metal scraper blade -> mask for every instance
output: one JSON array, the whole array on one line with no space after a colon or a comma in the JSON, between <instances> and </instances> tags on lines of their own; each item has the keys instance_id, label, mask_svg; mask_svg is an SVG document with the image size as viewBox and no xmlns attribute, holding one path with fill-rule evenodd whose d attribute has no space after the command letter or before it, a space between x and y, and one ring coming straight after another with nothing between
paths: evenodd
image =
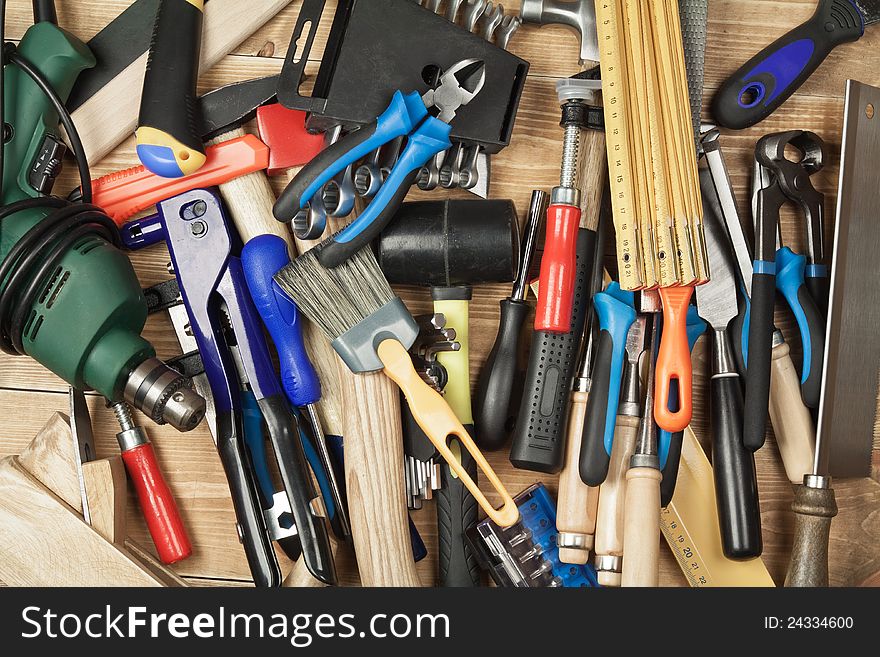
<instances>
[{"instance_id":1,"label":"metal scraper blade","mask_svg":"<svg viewBox=\"0 0 880 657\"><path fill-rule=\"evenodd\" d=\"M880 0L855 0L856 5L862 14L866 25L869 25L880 21Z\"/></svg>"},{"instance_id":2,"label":"metal scraper blade","mask_svg":"<svg viewBox=\"0 0 880 657\"><path fill-rule=\"evenodd\" d=\"M880 89L850 80L847 85L839 186L823 379L817 431L816 473L840 477L863 477L869 475L877 411L878 382L880 378L880 342L877 338L877 328L880 324L880 288L875 275L880 228L875 212L880 205L880 190L876 178L876 163L880 148Z\"/></svg>"}]
</instances>

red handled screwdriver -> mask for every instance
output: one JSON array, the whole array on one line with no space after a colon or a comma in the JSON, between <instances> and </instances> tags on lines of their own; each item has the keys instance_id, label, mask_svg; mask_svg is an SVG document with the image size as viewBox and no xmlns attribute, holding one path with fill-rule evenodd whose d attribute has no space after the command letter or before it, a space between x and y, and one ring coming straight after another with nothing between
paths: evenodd
<instances>
[{"instance_id":1,"label":"red handled screwdriver","mask_svg":"<svg viewBox=\"0 0 880 657\"><path fill-rule=\"evenodd\" d=\"M582 131L593 126L590 116L592 108L584 101L601 87L601 81L575 78L568 78L557 82L557 91L562 108L561 125L564 129L562 165L559 185L552 190L550 205L547 211L545 243L540 272L540 282L535 322L535 331L566 334L571 330L571 321L575 287L577 234L581 221L581 192L578 186L579 174L579 155Z\"/></svg>"},{"instance_id":2,"label":"red handled screwdriver","mask_svg":"<svg viewBox=\"0 0 880 657\"><path fill-rule=\"evenodd\" d=\"M122 430L116 435L127 472L134 485L141 509L162 563L172 564L191 556L192 548L172 493L162 474L151 443L142 427L135 425L128 405L123 402L110 403Z\"/></svg>"}]
</instances>

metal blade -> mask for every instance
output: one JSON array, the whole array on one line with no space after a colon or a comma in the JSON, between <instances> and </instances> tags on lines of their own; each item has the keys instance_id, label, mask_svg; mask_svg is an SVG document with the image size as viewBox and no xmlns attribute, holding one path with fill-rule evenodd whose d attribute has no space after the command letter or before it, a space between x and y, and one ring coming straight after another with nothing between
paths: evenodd
<instances>
[{"instance_id":1,"label":"metal blade","mask_svg":"<svg viewBox=\"0 0 880 657\"><path fill-rule=\"evenodd\" d=\"M637 364L646 347L645 341L647 332L646 317L643 315L638 315L628 331L625 348L628 362Z\"/></svg>"},{"instance_id":2,"label":"metal blade","mask_svg":"<svg viewBox=\"0 0 880 657\"><path fill-rule=\"evenodd\" d=\"M877 384L880 377L880 342L877 338L877 327L880 323L880 299L876 278L877 246L880 242L880 224L876 216L880 201L880 190L876 178L876 160L880 147L880 117L874 115L880 105L880 89L849 80L847 86L836 225L826 335L826 346L817 431L817 444L814 474L841 477L861 477L870 474L873 437L877 404Z\"/></svg>"},{"instance_id":3,"label":"metal blade","mask_svg":"<svg viewBox=\"0 0 880 657\"><path fill-rule=\"evenodd\" d=\"M717 143L720 133L716 128L705 134L702 141L707 167L700 170L701 189L714 189L716 198L706 197L707 202L723 220L746 293L750 298L752 285L753 261L751 249L738 213L732 187L722 152Z\"/></svg>"},{"instance_id":4,"label":"metal blade","mask_svg":"<svg viewBox=\"0 0 880 657\"><path fill-rule=\"evenodd\" d=\"M205 94L198 99L202 124L201 131L203 140L207 140L243 124L254 117L257 109L275 99L279 76L274 75L226 85Z\"/></svg>"},{"instance_id":5,"label":"metal blade","mask_svg":"<svg viewBox=\"0 0 880 657\"><path fill-rule=\"evenodd\" d=\"M855 0L856 5L862 13L866 26L880 21L880 0Z\"/></svg>"},{"instance_id":6,"label":"metal blade","mask_svg":"<svg viewBox=\"0 0 880 657\"><path fill-rule=\"evenodd\" d=\"M91 520L88 500L86 492L82 466L86 463L95 460L96 456L92 426L86 399L82 391L70 386L69 391L70 425L75 453L75 462L79 484L81 497L83 518L87 524L91 524Z\"/></svg>"},{"instance_id":7,"label":"metal blade","mask_svg":"<svg viewBox=\"0 0 880 657\"><path fill-rule=\"evenodd\" d=\"M97 62L96 66L80 73L66 104L68 111L73 112L148 50L154 21L159 7L159 0L136 0L87 43Z\"/></svg>"},{"instance_id":8,"label":"metal blade","mask_svg":"<svg viewBox=\"0 0 880 657\"><path fill-rule=\"evenodd\" d=\"M731 259L730 245L719 217L716 216L711 204L706 199L704 190L704 223L708 261L712 274L710 281L705 284L696 287L697 308L700 316L716 330L723 330L738 313L735 273Z\"/></svg>"}]
</instances>

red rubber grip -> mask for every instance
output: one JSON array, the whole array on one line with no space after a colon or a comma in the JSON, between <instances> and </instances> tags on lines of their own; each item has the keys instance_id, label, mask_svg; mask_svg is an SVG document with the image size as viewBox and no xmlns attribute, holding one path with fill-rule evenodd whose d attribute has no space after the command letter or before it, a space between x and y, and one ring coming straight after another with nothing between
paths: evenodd
<instances>
[{"instance_id":1,"label":"red rubber grip","mask_svg":"<svg viewBox=\"0 0 880 657\"><path fill-rule=\"evenodd\" d=\"M556 333L568 333L571 329L571 323L576 275L576 256L577 236L581 215L580 208L567 205L550 205L547 211L545 245L541 263L538 299L535 322L535 330Z\"/></svg>"},{"instance_id":2,"label":"red rubber grip","mask_svg":"<svg viewBox=\"0 0 880 657\"><path fill-rule=\"evenodd\" d=\"M172 564L191 556L192 548L173 496L161 472L151 444L147 443L123 452L122 457L129 475L134 485L144 517L160 558L164 564Z\"/></svg>"}]
</instances>

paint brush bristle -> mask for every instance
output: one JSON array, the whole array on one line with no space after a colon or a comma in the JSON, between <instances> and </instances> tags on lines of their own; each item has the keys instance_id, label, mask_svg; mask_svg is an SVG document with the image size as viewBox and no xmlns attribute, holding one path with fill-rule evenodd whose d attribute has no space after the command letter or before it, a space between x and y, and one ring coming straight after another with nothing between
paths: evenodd
<instances>
[{"instance_id":1,"label":"paint brush bristle","mask_svg":"<svg viewBox=\"0 0 880 657\"><path fill-rule=\"evenodd\" d=\"M370 247L365 247L339 266L329 269L322 267L313 248L280 270L275 276L275 280L285 293L291 297L310 320L316 323L332 342L391 301L395 295L380 268Z\"/></svg>"}]
</instances>

